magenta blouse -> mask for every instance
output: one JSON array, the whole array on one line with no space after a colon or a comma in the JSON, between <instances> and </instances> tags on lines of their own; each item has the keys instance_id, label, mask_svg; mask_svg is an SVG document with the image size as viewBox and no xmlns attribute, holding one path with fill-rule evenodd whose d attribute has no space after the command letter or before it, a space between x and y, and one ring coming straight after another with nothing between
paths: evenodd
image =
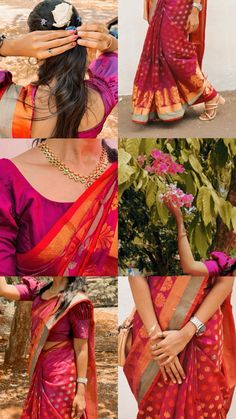
<instances>
[{"instance_id":1,"label":"magenta blouse","mask_svg":"<svg viewBox=\"0 0 236 419\"><path fill-rule=\"evenodd\" d=\"M68 203L54 202L44 197L32 187L25 177L21 173L11 160L5 159L0 159L0 275L7 276L14 276L18 274L16 266L16 253L23 253L30 250L44 237L57 221L67 210L73 203Z\"/></svg>"},{"instance_id":2,"label":"magenta blouse","mask_svg":"<svg viewBox=\"0 0 236 419\"><path fill-rule=\"evenodd\" d=\"M91 63L88 69L89 79L85 81L88 87L97 91L101 96L104 106L104 115L102 120L94 127L86 131L78 132L77 138L96 138L101 131L107 118L117 103L118 99L118 57L117 53L104 53ZM0 70L0 101L1 99L0 108L4 103L4 93L2 97L2 92L5 91L6 86L9 86L13 84L12 79L12 74L8 71ZM1 133L1 128L10 123L9 118L6 120L5 112L0 112L0 133L2 137L7 138L7 135L2 135L5 133ZM36 92L36 88L33 88L33 104Z\"/></svg>"},{"instance_id":3,"label":"magenta blouse","mask_svg":"<svg viewBox=\"0 0 236 419\"><path fill-rule=\"evenodd\" d=\"M226 254L222 252L212 252L211 255L212 259L206 260L204 263L208 270L209 276L212 277L219 276L223 274L221 273L236 261L236 259L232 259L231 257Z\"/></svg>"},{"instance_id":4,"label":"magenta blouse","mask_svg":"<svg viewBox=\"0 0 236 419\"><path fill-rule=\"evenodd\" d=\"M84 302L76 305L69 310L67 314L63 316L63 318L59 320L49 333L47 340L52 342L56 342L70 340L74 338L83 339L88 339L89 335L89 327L91 315L91 312L87 304ZM39 290L46 284L29 277L24 277L21 284L15 286L19 292L21 301L33 301L32 309L39 309L41 305L44 309L46 303L48 310L53 310L57 301L57 297L54 297L49 300L44 300L41 295L38 295ZM34 324L32 324L32 333L34 329Z\"/></svg>"}]
</instances>

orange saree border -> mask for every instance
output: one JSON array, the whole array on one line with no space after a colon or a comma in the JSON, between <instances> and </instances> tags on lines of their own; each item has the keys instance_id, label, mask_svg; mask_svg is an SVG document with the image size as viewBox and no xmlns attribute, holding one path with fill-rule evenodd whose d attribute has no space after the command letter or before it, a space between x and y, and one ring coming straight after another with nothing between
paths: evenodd
<instances>
[{"instance_id":1,"label":"orange saree border","mask_svg":"<svg viewBox=\"0 0 236 419\"><path fill-rule=\"evenodd\" d=\"M91 301L82 293L76 293L69 305L63 313L55 320L54 315L58 308L60 301L59 302L53 311L45 320L40 326L37 331L35 339L31 346L29 364L30 378L32 378L33 373L36 366L40 354L47 339L47 337L50 331L68 312L74 306L83 302L87 302L92 309L92 316L90 322L90 336L88 341L89 345L89 357L87 377L88 379L88 383L86 391L86 409L88 413L88 417L92 419L98 419L98 412L97 389L96 366L95 356L94 337L95 330L94 311L94 307Z\"/></svg>"},{"instance_id":2,"label":"orange saree border","mask_svg":"<svg viewBox=\"0 0 236 419\"><path fill-rule=\"evenodd\" d=\"M31 134L31 130L33 113L33 96L35 89L31 84L26 87L22 87L18 98L16 101L16 105L13 118L12 127L12 138L30 138Z\"/></svg>"},{"instance_id":3,"label":"orange saree border","mask_svg":"<svg viewBox=\"0 0 236 419\"><path fill-rule=\"evenodd\" d=\"M115 162L77 199L60 219L55 224L50 230L34 248L27 252L22 254L17 254L17 262L20 267L28 266L29 262L40 255L40 258L46 260L46 261L51 259L50 252L50 248L53 243L55 247L61 248L67 245L74 233L73 221L78 224L78 209L80 212L79 217L82 218L82 213L86 213L92 203L89 200L93 193L95 195L99 192L99 188L101 189L112 179L116 176L117 170L117 162ZM83 211L82 208L82 203L83 205ZM59 237L57 236L61 233Z\"/></svg>"}]
</instances>

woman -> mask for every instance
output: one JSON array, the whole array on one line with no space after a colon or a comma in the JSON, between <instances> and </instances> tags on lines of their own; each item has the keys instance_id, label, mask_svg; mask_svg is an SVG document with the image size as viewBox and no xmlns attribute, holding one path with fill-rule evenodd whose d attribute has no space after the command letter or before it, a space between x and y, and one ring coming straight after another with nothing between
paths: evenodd
<instances>
[{"instance_id":1,"label":"woman","mask_svg":"<svg viewBox=\"0 0 236 419\"><path fill-rule=\"evenodd\" d=\"M133 95L133 122L144 124L150 121L159 119L165 121L174 121L183 118L186 108L197 103L205 103L205 112L199 117L203 121L209 121L216 117L218 105L224 103L224 100L215 90L203 74L201 69L204 50L205 29L207 0L161 0L145 0L145 6L146 16L149 22L149 26L134 84Z\"/></svg>"},{"instance_id":2,"label":"woman","mask_svg":"<svg viewBox=\"0 0 236 419\"><path fill-rule=\"evenodd\" d=\"M89 299L82 293L83 280L79 278L54 278L48 283L37 281L33 278L25 277L19 285L8 285L4 277L0 279L0 296L11 300L32 301L32 329L29 370L30 374L30 387L21 418L26 419L45 419L49 417L53 419L86 418L90 419L97 418L97 400L96 377L94 346L94 329L93 306Z\"/></svg>"},{"instance_id":3,"label":"woman","mask_svg":"<svg viewBox=\"0 0 236 419\"><path fill-rule=\"evenodd\" d=\"M60 276L87 275L97 276L101 275L116 276L118 268L117 253L117 151L109 147L106 142L99 139L61 140L37 140L38 145L11 160L5 159L0 160L0 273L7 276L42 275Z\"/></svg>"},{"instance_id":4,"label":"woman","mask_svg":"<svg viewBox=\"0 0 236 419\"><path fill-rule=\"evenodd\" d=\"M3 35L0 39L0 56L23 56L36 58L39 64L38 79L25 87L15 85L12 81L12 74L7 71L0 71L0 136L4 138L30 138L43 137L66 138L95 138L100 133L107 118L117 101L118 78L117 73L117 39L110 35L105 25L101 24L83 24L77 10L70 3L63 0L45 0L37 5L29 15L28 22L30 33L16 39L6 39ZM89 65L87 78L87 48L91 48L100 52L98 58Z\"/></svg>"},{"instance_id":5,"label":"woman","mask_svg":"<svg viewBox=\"0 0 236 419\"><path fill-rule=\"evenodd\" d=\"M137 311L134 317L133 330L133 342L124 367L124 371L132 391L138 402L139 411L138 418L189 418L202 419L206 417L213 418L226 418L231 402L236 381L235 350L236 339L231 307L229 301L234 279L222 277L215 278L211 276L199 277L151 277L147 278L135 276L130 278L130 283Z\"/></svg>"},{"instance_id":6,"label":"woman","mask_svg":"<svg viewBox=\"0 0 236 419\"><path fill-rule=\"evenodd\" d=\"M178 234L178 248L181 266L184 273L194 275L204 275L208 274L218 276L236 275L236 258L231 258L223 252L218 252L216 251L211 253L211 259L204 262L198 261L195 260L188 240L187 233L185 229L183 215L181 209L176 206L171 202L169 200L165 200L165 204L174 217L176 221Z\"/></svg>"}]
</instances>

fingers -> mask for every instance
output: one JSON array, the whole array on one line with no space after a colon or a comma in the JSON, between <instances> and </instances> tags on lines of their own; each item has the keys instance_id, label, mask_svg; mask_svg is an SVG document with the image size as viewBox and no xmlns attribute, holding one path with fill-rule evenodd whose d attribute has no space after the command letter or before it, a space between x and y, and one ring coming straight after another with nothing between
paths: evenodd
<instances>
[{"instance_id":1,"label":"fingers","mask_svg":"<svg viewBox=\"0 0 236 419\"><path fill-rule=\"evenodd\" d=\"M162 374L164 381L165 382L169 381L168 380L168 378L164 367L160 367L160 370Z\"/></svg>"},{"instance_id":2,"label":"fingers","mask_svg":"<svg viewBox=\"0 0 236 419\"><path fill-rule=\"evenodd\" d=\"M76 42L72 42L72 43L67 44L60 47L55 48L44 51L43 52L38 54L38 58L41 59L45 59L54 56L56 56L65 52L69 50L74 48L77 44Z\"/></svg>"},{"instance_id":3,"label":"fingers","mask_svg":"<svg viewBox=\"0 0 236 419\"><path fill-rule=\"evenodd\" d=\"M55 40L59 38L67 38L72 35L77 33L73 30L65 31L67 30L52 30L50 31L37 31L33 32L34 36L36 37L38 41L48 41Z\"/></svg>"},{"instance_id":4,"label":"fingers","mask_svg":"<svg viewBox=\"0 0 236 419\"><path fill-rule=\"evenodd\" d=\"M39 48L46 49L59 47L73 42L74 40L75 42L78 38L78 35L73 34L68 37L65 37L56 39L46 42L39 44Z\"/></svg>"},{"instance_id":5,"label":"fingers","mask_svg":"<svg viewBox=\"0 0 236 419\"><path fill-rule=\"evenodd\" d=\"M100 41L106 41L108 40L108 36L107 34L102 32L98 32L90 31L91 32L81 31L79 29L78 34L78 36L83 39L94 40L94 39Z\"/></svg>"},{"instance_id":6,"label":"fingers","mask_svg":"<svg viewBox=\"0 0 236 419\"><path fill-rule=\"evenodd\" d=\"M178 358L178 356L175 361L176 368L177 368L180 375L183 380L186 378L184 371L180 362Z\"/></svg>"},{"instance_id":7,"label":"fingers","mask_svg":"<svg viewBox=\"0 0 236 419\"><path fill-rule=\"evenodd\" d=\"M108 28L104 24L100 23L95 23L91 24L85 24L79 27L78 28L78 32L82 31L101 32L108 34L109 32Z\"/></svg>"},{"instance_id":8,"label":"fingers","mask_svg":"<svg viewBox=\"0 0 236 419\"><path fill-rule=\"evenodd\" d=\"M178 384L182 384L182 379L177 368L176 367L174 363L172 363L171 366L171 370L174 376L174 381L173 381L174 383L178 382Z\"/></svg>"},{"instance_id":9,"label":"fingers","mask_svg":"<svg viewBox=\"0 0 236 419\"><path fill-rule=\"evenodd\" d=\"M165 370L167 374L170 378L173 383L176 383L176 379L173 373L171 366L167 366L166 365Z\"/></svg>"},{"instance_id":10,"label":"fingers","mask_svg":"<svg viewBox=\"0 0 236 419\"><path fill-rule=\"evenodd\" d=\"M77 42L78 45L83 46L89 48L95 49L99 49L99 46L97 41L94 41L79 39Z\"/></svg>"}]
</instances>

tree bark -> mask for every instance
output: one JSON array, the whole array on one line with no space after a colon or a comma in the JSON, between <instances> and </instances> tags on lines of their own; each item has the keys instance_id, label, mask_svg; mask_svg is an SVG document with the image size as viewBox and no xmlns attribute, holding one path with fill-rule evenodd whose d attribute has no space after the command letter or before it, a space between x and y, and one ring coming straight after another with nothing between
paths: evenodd
<instances>
[{"instance_id":1,"label":"tree bark","mask_svg":"<svg viewBox=\"0 0 236 419\"><path fill-rule=\"evenodd\" d=\"M5 354L4 365L16 365L21 363L22 359L26 359L28 352L30 337L31 314L31 310L32 302L16 302L16 308L12 322L10 335L9 340L9 344Z\"/></svg>"},{"instance_id":2,"label":"tree bark","mask_svg":"<svg viewBox=\"0 0 236 419\"><path fill-rule=\"evenodd\" d=\"M229 230L225 224L221 221L219 223L218 221L216 240L216 250L221 251L223 251L227 253L233 248L234 250L236 247L236 232L229 231ZM227 199L232 205L236 207L236 157L234 157L234 167L231 174L231 180L228 194Z\"/></svg>"}]
</instances>

